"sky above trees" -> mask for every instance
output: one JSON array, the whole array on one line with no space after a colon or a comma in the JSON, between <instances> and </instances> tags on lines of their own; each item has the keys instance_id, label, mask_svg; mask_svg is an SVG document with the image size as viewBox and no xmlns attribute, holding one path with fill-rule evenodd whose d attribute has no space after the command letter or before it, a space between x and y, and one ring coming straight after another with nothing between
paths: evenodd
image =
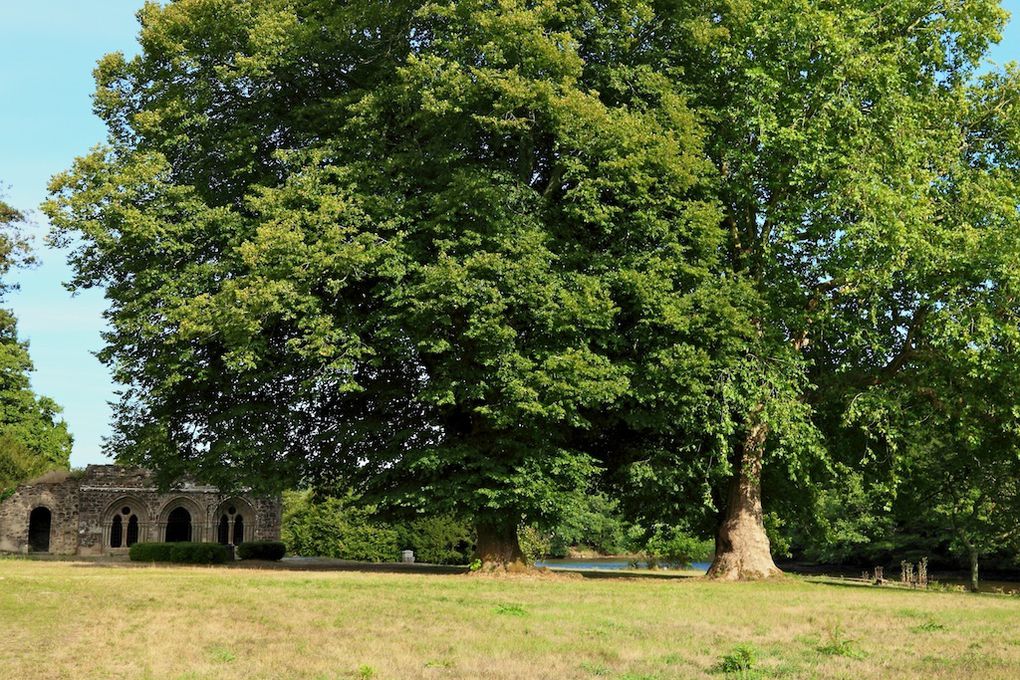
<instances>
[{"instance_id":1,"label":"sky above trees","mask_svg":"<svg viewBox=\"0 0 1020 680\"><path fill-rule=\"evenodd\" d=\"M69 0L45 0L34 3L0 3L0 25L5 29L0 44L0 91L5 94L0 118L0 192L9 203L31 213L41 265L16 275L22 289L9 299L19 321L21 336L28 340L36 369L32 384L37 391L53 398L65 408L64 416L75 439L72 464L77 466L104 461L99 445L109 430L109 402L114 396L109 372L90 353L99 347L104 302L100 293L95 291L72 298L61 284L71 276L62 252L44 249L42 239L47 229L45 218L36 209L45 196L50 176L68 167L72 159L104 139L103 125L92 115L90 96L94 88L92 70L98 58L111 51L134 52L137 26L134 16L140 0L107 0L101 3L85 3ZM992 54L997 63L1020 59L1020 20L1014 19ZM1020 0L1007 0L1003 5L1014 14L1020 14Z\"/></svg>"}]
</instances>

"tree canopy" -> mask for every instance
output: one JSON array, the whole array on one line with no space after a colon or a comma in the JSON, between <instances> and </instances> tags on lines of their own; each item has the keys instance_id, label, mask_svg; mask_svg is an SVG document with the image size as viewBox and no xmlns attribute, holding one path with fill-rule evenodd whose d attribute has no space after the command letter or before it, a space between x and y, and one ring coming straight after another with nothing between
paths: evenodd
<instances>
[{"instance_id":1,"label":"tree canopy","mask_svg":"<svg viewBox=\"0 0 1020 680\"><path fill-rule=\"evenodd\" d=\"M18 338L15 318L9 310L0 309L0 493L8 490L18 483L53 469L64 469L68 467L72 440L65 423L58 419L60 409L54 401L46 397L36 395L31 388L29 375L33 368L26 343ZM7 276L13 267L29 263L31 259L27 249L28 243L17 228L25 217L20 213L0 200L0 301L12 287L7 281Z\"/></svg>"},{"instance_id":2,"label":"tree canopy","mask_svg":"<svg viewBox=\"0 0 1020 680\"><path fill-rule=\"evenodd\" d=\"M111 303L104 358L123 387L112 448L125 459L150 465L168 477L191 471L221 483L344 482L389 505L467 514L477 520L480 552L498 562L519 555L512 532L523 519L552 519L585 496L596 476L611 480L632 512L693 525L719 524L714 576L736 578L776 574L763 514L813 497L839 469L895 490L911 461L924 460L925 414L934 406L951 432L967 402L980 413L986 379L1012 394L1017 325L1018 75L1013 67L980 75L981 61L1007 18L995 0L876 2L626 0L394 2L181 0L144 6L139 56L108 55L96 69L95 108L110 130L108 140L53 181L48 211L58 244L73 245L74 288L103 286ZM972 444L983 451L1016 427L1005 408Z\"/></svg>"}]
</instances>

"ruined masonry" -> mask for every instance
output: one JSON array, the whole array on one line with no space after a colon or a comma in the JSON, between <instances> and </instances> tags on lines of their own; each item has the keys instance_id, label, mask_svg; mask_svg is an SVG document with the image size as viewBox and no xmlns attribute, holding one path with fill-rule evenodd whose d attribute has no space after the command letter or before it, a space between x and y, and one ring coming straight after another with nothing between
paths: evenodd
<instances>
[{"instance_id":1,"label":"ruined masonry","mask_svg":"<svg viewBox=\"0 0 1020 680\"><path fill-rule=\"evenodd\" d=\"M243 494L225 495L214 487L188 483L167 492L157 490L152 473L142 469L108 465L91 465L82 472L53 472L19 486L12 496L0 503L0 552L33 552L87 556L124 552L136 542L216 542L227 545L256 540L280 540L281 498Z\"/></svg>"}]
</instances>

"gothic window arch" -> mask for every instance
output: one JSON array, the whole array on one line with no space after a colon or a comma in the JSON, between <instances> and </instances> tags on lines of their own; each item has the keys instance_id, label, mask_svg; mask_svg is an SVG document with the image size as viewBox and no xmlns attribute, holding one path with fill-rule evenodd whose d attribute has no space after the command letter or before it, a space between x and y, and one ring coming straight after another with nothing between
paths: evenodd
<instances>
[{"instance_id":1,"label":"gothic window arch","mask_svg":"<svg viewBox=\"0 0 1020 680\"><path fill-rule=\"evenodd\" d=\"M127 497L118 499L109 505L104 515L105 547L112 549L128 548L144 539L143 538L146 523L143 511L144 505L138 499Z\"/></svg>"},{"instance_id":2,"label":"gothic window arch","mask_svg":"<svg viewBox=\"0 0 1020 680\"><path fill-rule=\"evenodd\" d=\"M220 544L226 545L230 544L235 545L252 540L255 523L255 515L253 507L245 500L241 498L232 498L220 504L216 514L217 539Z\"/></svg>"}]
</instances>

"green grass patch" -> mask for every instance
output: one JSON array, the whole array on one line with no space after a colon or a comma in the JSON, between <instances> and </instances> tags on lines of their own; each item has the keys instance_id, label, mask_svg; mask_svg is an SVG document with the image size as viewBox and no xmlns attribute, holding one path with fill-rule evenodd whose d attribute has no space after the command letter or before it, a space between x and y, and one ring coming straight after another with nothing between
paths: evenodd
<instances>
[{"instance_id":1,"label":"green grass patch","mask_svg":"<svg viewBox=\"0 0 1020 680\"><path fill-rule=\"evenodd\" d=\"M276 678L401 680L407 678L514 680L519 678L703 680L772 679L862 680L967 677L1014 680L1020 660L1016 597L926 594L908 590L837 586L792 579L758 584L715 583L697 579L647 579L505 578L357 572L315 572L217 567L98 565L0 559L0 675L21 680L134 678L243 680Z\"/></svg>"},{"instance_id":2,"label":"green grass patch","mask_svg":"<svg viewBox=\"0 0 1020 680\"><path fill-rule=\"evenodd\" d=\"M514 604L500 603L494 608L494 612L500 615L520 617L526 616L528 613L524 607L518 604Z\"/></svg>"}]
</instances>

